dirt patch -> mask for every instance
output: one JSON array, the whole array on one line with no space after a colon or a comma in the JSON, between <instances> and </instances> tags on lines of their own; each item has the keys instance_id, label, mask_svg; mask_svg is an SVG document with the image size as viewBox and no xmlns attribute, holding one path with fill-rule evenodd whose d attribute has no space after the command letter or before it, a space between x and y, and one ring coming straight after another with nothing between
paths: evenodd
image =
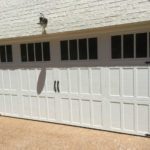
<instances>
[{"instance_id":1,"label":"dirt patch","mask_svg":"<svg viewBox=\"0 0 150 150\"><path fill-rule=\"evenodd\" d=\"M150 150L150 138L146 138L137 136L133 136L102 131L75 127L48 123L34 121L18 119L11 118L5 117L0 117L0 150Z\"/></svg>"}]
</instances>

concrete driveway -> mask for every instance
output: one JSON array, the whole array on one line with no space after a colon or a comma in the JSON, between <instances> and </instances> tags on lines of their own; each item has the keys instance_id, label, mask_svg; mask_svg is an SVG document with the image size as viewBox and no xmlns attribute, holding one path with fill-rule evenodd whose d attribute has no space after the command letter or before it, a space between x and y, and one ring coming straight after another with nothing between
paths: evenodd
<instances>
[{"instance_id":1,"label":"concrete driveway","mask_svg":"<svg viewBox=\"0 0 150 150\"><path fill-rule=\"evenodd\" d=\"M82 128L62 125L33 121L27 120L17 119L5 117L0 117L0 150L150 150L150 138L139 137L137 136L133 136L102 131Z\"/></svg>"}]
</instances>

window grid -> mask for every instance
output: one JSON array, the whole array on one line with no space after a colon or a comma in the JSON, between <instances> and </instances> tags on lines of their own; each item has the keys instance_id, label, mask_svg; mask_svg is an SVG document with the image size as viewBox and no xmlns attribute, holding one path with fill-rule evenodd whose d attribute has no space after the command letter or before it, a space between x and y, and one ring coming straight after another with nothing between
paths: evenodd
<instances>
[{"instance_id":1,"label":"window grid","mask_svg":"<svg viewBox=\"0 0 150 150\"><path fill-rule=\"evenodd\" d=\"M150 36L149 38L150 34L150 33L147 33L147 58L149 58L150 56L150 44L149 46L150 42Z\"/></svg>"},{"instance_id":2,"label":"window grid","mask_svg":"<svg viewBox=\"0 0 150 150\"><path fill-rule=\"evenodd\" d=\"M68 47L68 60L71 60L70 55L70 41L67 41Z\"/></svg>"},{"instance_id":3,"label":"window grid","mask_svg":"<svg viewBox=\"0 0 150 150\"><path fill-rule=\"evenodd\" d=\"M119 59L123 60L126 59L139 59L150 58L150 33L148 32L143 32L141 33L146 33L147 35L147 56L145 57L139 57L139 58L135 55L137 55L136 50L137 50L136 43L136 35L139 33L131 33L119 35L121 36L121 58L119 58ZM133 54L134 54L133 58L124 58L124 56L123 51L124 53L123 44L123 37L124 35L128 35L129 34L133 34L134 39L133 40L134 47L133 50L134 50ZM118 58L116 59L117 58L112 58L112 48L111 51L111 59L116 60L118 59ZM116 35L111 36L111 37L116 36L118 36L118 34Z\"/></svg>"},{"instance_id":4,"label":"window grid","mask_svg":"<svg viewBox=\"0 0 150 150\"><path fill-rule=\"evenodd\" d=\"M121 35L121 59L125 58L124 57L124 49L123 42L124 38L123 40L123 35Z\"/></svg>"},{"instance_id":5,"label":"window grid","mask_svg":"<svg viewBox=\"0 0 150 150\"><path fill-rule=\"evenodd\" d=\"M21 61L24 62L47 62L51 60L50 56L51 58L50 49L50 42L36 42L38 43L28 43L24 44L26 47L26 52L27 56L26 57L26 61L24 61L22 60L21 47L22 44L20 44L20 49ZM44 50L43 45L44 43L48 43L49 45L49 53L50 57L49 55L49 60L43 60L45 59L44 56ZM41 55L42 60L35 60L37 59L36 56L36 48L35 44L36 44L39 43L40 43L41 47L41 53L42 57ZM29 61L29 52L28 54L29 49L28 46L29 44L33 44L33 48L34 58L33 56L34 60L33 61Z\"/></svg>"},{"instance_id":6,"label":"window grid","mask_svg":"<svg viewBox=\"0 0 150 150\"><path fill-rule=\"evenodd\" d=\"M97 58L93 59L90 59L89 54L89 39L90 39L92 38L81 38L83 39L78 39L64 40L60 41L60 43L63 41L67 41L68 47L68 59L66 60L62 60L62 59L61 57L61 61L69 61L67 60L73 61L77 61L75 60L82 61L93 60L97 60L98 58L98 44L97 47ZM86 44L87 50L86 49L87 54L87 58L85 59L80 59L79 46L79 40L83 40L84 39L86 40ZM77 59L73 60L70 59L70 48L69 50L70 46L70 41L72 40L76 40L77 42ZM95 38L97 39L97 37L92 37ZM60 45L60 49L61 51L61 47ZM98 40L97 41L98 43Z\"/></svg>"},{"instance_id":7,"label":"window grid","mask_svg":"<svg viewBox=\"0 0 150 150\"><path fill-rule=\"evenodd\" d=\"M87 47L87 60L90 60L89 55L89 39L86 39L87 43L86 41Z\"/></svg>"},{"instance_id":8,"label":"window grid","mask_svg":"<svg viewBox=\"0 0 150 150\"><path fill-rule=\"evenodd\" d=\"M13 62L13 56L12 49L12 45L0 45L1 49L3 46L4 50L4 54L6 55L2 56L2 52L0 49L0 62L3 63L9 63ZM10 47L10 58L8 58L8 49L6 48ZM3 56L3 61L2 59ZM10 60L9 61L9 59L10 59Z\"/></svg>"}]
</instances>

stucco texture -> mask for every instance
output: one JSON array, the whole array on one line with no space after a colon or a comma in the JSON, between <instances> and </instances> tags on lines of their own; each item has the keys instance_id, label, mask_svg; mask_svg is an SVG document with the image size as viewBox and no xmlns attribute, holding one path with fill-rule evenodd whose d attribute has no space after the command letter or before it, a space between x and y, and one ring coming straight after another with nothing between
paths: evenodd
<instances>
[{"instance_id":1,"label":"stucco texture","mask_svg":"<svg viewBox=\"0 0 150 150\"><path fill-rule=\"evenodd\" d=\"M0 0L0 15L1 13L0 22L0 39L28 36L35 35L41 35L42 31L40 25L38 25L40 13L43 13L48 20L48 25L46 29L47 34L79 30L95 28L111 26L125 24L140 22L150 21L150 0Z\"/></svg>"}]
</instances>

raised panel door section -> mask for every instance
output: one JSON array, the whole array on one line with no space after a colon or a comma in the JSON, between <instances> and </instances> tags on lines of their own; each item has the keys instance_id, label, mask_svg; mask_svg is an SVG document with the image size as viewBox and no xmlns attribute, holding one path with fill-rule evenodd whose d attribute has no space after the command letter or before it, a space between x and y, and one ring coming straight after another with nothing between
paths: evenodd
<instances>
[{"instance_id":1,"label":"raised panel door section","mask_svg":"<svg viewBox=\"0 0 150 150\"><path fill-rule=\"evenodd\" d=\"M11 95L4 95L5 101L5 113L6 115L10 115L11 117L12 113L12 106Z\"/></svg>"},{"instance_id":2,"label":"raised panel door section","mask_svg":"<svg viewBox=\"0 0 150 150\"><path fill-rule=\"evenodd\" d=\"M124 115L123 120L124 124L124 128L125 130L134 131L135 129L135 108L134 104L129 103L125 103L123 106L124 112L123 113Z\"/></svg>"},{"instance_id":3,"label":"raised panel door section","mask_svg":"<svg viewBox=\"0 0 150 150\"><path fill-rule=\"evenodd\" d=\"M2 115L5 111L5 106L4 99L4 95L0 94L0 112Z\"/></svg>"},{"instance_id":4,"label":"raised panel door section","mask_svg":"<svg viewBox=\"0 0 150 150\"><path fill-rule=\"evenodd\" d=\"M61 112L63 122L67 122L65 123L70 122L70 100L68 99L62 98L61 102L62 110L62 114Z\"/></svg>"},{"instance_id":5,"label":"raised panel door section","mask_svg":"<svg viewBox=\"0 0 150 150\"><path fill-rule=\"evenodd\" d=\"M39 107L38 98L33 96L30 97L31 103L31 115L33 119L39 119Z\"/></svg>"},{"instance_id":6,"label":"raised panel door section","mask_svg":"<svg viewBox=\"0 0 150 150\"><path fill-rule=\"evenodd\" d=\"M47 99L48 113L48 120L51 121L55 121L56 119L56 99L55 101L54 97L48 97Z\"/></svg>"},{"instance_id":7,"label":"raised panel door section","mask_svg":"<svg viewBox=\"0 0 150 150\"><path fill-rule=\"evenodd\" d=\"M37 91L37 82L36 69L32 69L28 70L29 72L29 83L30 91L35 92Z\"/></svg>"},{"instance_id":8,"label":"raised panel door section","mask_svg":"<svg viewBox=\"0 0 150 150\"><path fill-rule=\"evenodd\" d=\"M3 72L4 71L0 70L0 91L4 90L3 89Z\"/></svg>"},{"instance_id":9,"label":"raised panel door section","mask_svg":"<svg viewBox=\"0 0 150 150\"><path fill-rule=\"evenodd\" d=\"M89 94L90 92L90 84L89 69L87 68L81 68L80 71L80 93L83 94Z\"/></svg>"},{"instance_id":10,"label":"raised panel door section","mask_svg":"<svg viewBox=\"0 0 150 150\"><path fill-rule=\"evenodd\" d=\"M21 78L21 91L29 91L29 78L28 69L22 69L20 70Z\"/></svg>"},{"instance_id":11,"label":"raised panel door section","mask_svg":"<svg viewBox=\"0 0 150 150\"><path fill-rule=\"evenodd\" d=\"M49 119L48 118L48 114L47 105L47 98L45 97L41 97L40 95L39 100L39 105L40 109L39 107L40 112L39 110L40 114L40 119L45 120Z\"/></svg>"},{"instance_id":12,"label":"raised panel door section","mask_svg":"<svg viewBox=\"0 0 150 150\"><path fill-rule=\"evenodd\" d=\"M123 96L128 97L133 97L134 95L134 69L132 68L124 68L123 71L123 75L122 73L123 77L122 79L123 85Z\"/></svg>"},{"instance_id":13,"label":"raised panel door section","mask_svg":"<svg viewBox=\"0 0 150 150\"><path fill-rule=\"evenodd\" d=\"M10 80L11 90L14 91L18 90L19 86L20 77L19 74L19 70L10 70Z\"/></svg>"},{"instance_id":14,"label":"raised panel door section","mask_svg":"<svg viewBox=\"0 0 150 150\"><path fill-rule=\"evenodd\" d=\"M81 113L82 121L82 125L89 126L91 125L91 111L90 100L81 100Z\"/></svg>"},{"instance_id":15,"label":"raised panel door section","mask_svg":"<svg viewBox=\"0 0 150 150\"><path fill-rule=\"evenodd\" d=\"M59 76L60 80L60 84L59 86L60 88L60 92L63 93L68 93L69 91L69 80L68 69L60 69L59 72L60 78Z\"/></svg>"},{"instance_id":16,"label":"raised panel door section","mask_svg":"<svg viewBox=\"0 0 150 150\"><path fill-rule=\"evenodd\" d=\"M138 104L138 110L137 108L138 112L138 131L141 132L148 133L149 129L149 105L144 104L146 105L142 104Z\"/></svg>"},{"instance_id":17,"label":"raised panel door section","mask_svg":"<svg viewBox=\"0 0 150 150\"><path fill-rule=\"evenodd\" d=\"M150 81L149 76L149 72L148 68L137 68L137 96L142 97L148 97L149 95L149 79Z\"/></svg>"},{"instance_id":18,"label":"raised panel door section","mask_svg":"<svg viewBox=\"0 0 150 150\"><path fill-rule=\"evenodd\" d=\"M92 84L91 86L92 94L96 94L101 95L102 93L102 78L101 80L102 75L101 74L102 72L100 68L92 68L91 71L91 78L92 82L91 80Z\"/></svg>"},{"instance_id":19,"label":"raised panel door section","mask_svg":"<svg viewBox=\"0 0 150 150\"><path fill-rule=\"evenodd\" d=\"M56 76L55 69L50 69L49 67L46 71L46 77L45 82L46 86L46 90L48 94L52 93L56 93L54 91L54 81L58 78L54 77Z\"/></svg>"},{"instance_id":20,"label":"raised panel door section","mask_svg":"<svg viewBox=\"0 0 150 150\"><path fill-rule=\"evenodd\" d=\"M10 79L9 70L3 70L3 82L4 88L3 86L4 90L10 90Z\"/></svg>"},{"instance_id":21,"label":"raised panel door section","mask_svg":"<svg viewBox=\"0 0 150 150\"><path fill-rule=\"evenodd\" d=\"M69 72L70 78L70 92L74 94L80 93L79 92L79 69L78 68L74 68L69 70L70 74Z\"/></svg>"},{"instance_id":22,"label":"raised panel door section","mask_svg":"<svg viewBox=\"0 0 150 150\"><path fill-rule=\"evenodd\" d=\"M110 88L110 95L115 96L120 96L120 69L118 68L111 68L109 71L109 75L110 85L109 90Z\"/></svg>"},{"instance_id":23,"label":"raised panel door section","mask_svg":"<svg viewBox=\"0 0 150 150\"><path fill-rule=\"evenodd\" d=\"M102 101L93 101L93 107L92 111L93 109L93 114L92 119L93 117L93 126L98 127L102 127L103 123L103 116L102 109L104 109L103 106Z\"/></svg>"},{"instance_id":24,"label":"raised panel door section","mask_svg":"<svg viewBox=\"0 0 150 150\"><path fill-rule=\"evenodd\" d=\"M81 117L80 113L81 115L80 110L80 100L78 99L72 99L71 102L71 109L72 119L72 123L76 124L80 124L81 122Z\"/></svg>"},{"instance_id":25,"label":"raised panel door section","mask_svg":"<svg viewBox=\"0 0 150 150\"><path fill-rule=\"evenodd\" d=\"M115 102L111 102L110 105L111 113L110 117L111 115L111 127L115 129L120 129L121 127L121 107L120 103Z\"/></svg>"},{"instance_id":26,"label":"raised panel door section","mask_svg":"<svg viewBox=\"0 0 150 150\"><path fill-rule=\"evenodd\" d=\"M18 118L22 113L22 102L18 97L17 95L12 95L12 109L13 115L17 116Z\"/></svg>"},{"instance_id":27,"label":"raised panel door section","mask_svg":"<svg viewBox=\"0 0 150 150\"><path fill-rule=\"evenodd\" d=\"M31 106L30 97L28 96L22 96L23 102L23 114L25 118L30 118L31 116Z\"/></svg>"}]
</instances>

